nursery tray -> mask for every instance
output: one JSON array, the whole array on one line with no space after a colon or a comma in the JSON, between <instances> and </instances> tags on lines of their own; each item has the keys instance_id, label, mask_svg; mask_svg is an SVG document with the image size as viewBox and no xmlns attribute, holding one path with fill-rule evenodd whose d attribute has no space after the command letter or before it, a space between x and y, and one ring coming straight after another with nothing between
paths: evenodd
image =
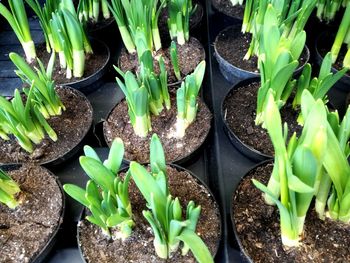
<instances>
[{"instance_id":1,"label":"nursery tray","mask_svg":"<svg viewBox=\"0 0 350 263\"><path fill-rule=\"evenodd\" d=\"M230 217L232 191L238 183L241 177L254 165L252 161L243 156L230 142L223 130L224 126L220 116L221 103L228 91L233 85L228 83L220 73L217 62L213 55L213 48L212 44L216 36L227 24L222 15L212 9L211 0L203 0L206 6L201 28L195 33L202 34L202 44L206 47L207 61L207 72L202 91L202 96L214 116L213 127L205 146L202 151L191 163L184 166L202 179L211 189L220 205L222 217L222 240L215 262L243 262L233 234ZM117 86L114 80L116 75L113 69L104 79L104 83L88 96L94 109L94 135L89 138L87 143L93 147L99 147L97 151L103 159L109 151L104 142L102 134L102 123L107 114L123 96L122 92ZM65 219L63 226L59 233L58 242L47 261L51 263L68 263L82 262L77 246L76 237L76 226L82 207L67 196ZM85 185L87 179L79 165L78 157L51 171L59 177L62 183L73 183L81 186ZM13 89L20 86L20 80L14 76L1 77L2 71L11 69L0 67L0 95L13 95ZM8 30L0 32L0 66L4 60L8 61L7 57L2 54L8 54L9 44L16 50L20 50L17 42L7 44L5 36L9 35ZM115 57L111 59L116 61Z\"/></svg>"}]
</instances>

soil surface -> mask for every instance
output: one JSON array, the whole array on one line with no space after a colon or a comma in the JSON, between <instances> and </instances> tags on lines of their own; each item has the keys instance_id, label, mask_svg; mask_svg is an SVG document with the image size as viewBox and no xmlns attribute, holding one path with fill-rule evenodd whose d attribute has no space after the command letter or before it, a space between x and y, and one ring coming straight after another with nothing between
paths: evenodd
<instances>
[{"instance_id":1,"label":"soil surface","mask_svg":"<svg viewBox=\"0 0 350 263\"><path fill-rule=\"evenodd\" d=\"M21 203L16 209L12 210L4 205L0 204L0 262L13 263L30 262L39 254L58 227L62 219L62 193L54 177L45 169L38 167L27 165L9 172L9 175L18 183L22 192L16 197Z\"/></svg>"},{"instance_id":2,"label":"soil surface","mask_svg":"<svg viewBox=\"0 0 350 263\"><path fill-rule=\"evenodd\" d=\"M125 147L125 151L124 155L125 159L137 161L143 163L149 163L149 146L152 134L156 133L162 142L167 162L173 162L186 157L202 145L210 131L212 115L206 105L200 100L198 102L198 111L196 119L186 130L186 134L182 139L172 138L168 138L169 134L174 132L177 112L175 96L171 96L171 108L168 112L165 108L159 116L151 115L151 120L152 130L145 139L135 135L135 133L129 119L127 103L124 99L115 107L104 124L104 135L109 146L111 144L114 138L119 137L123 140Z\"/></svg>"},{"instance_id":3,"label":"soil surface","mask_svg":"<svg viewBox=\"0 0 350 263\"><path fill-rule=\"evenodd\" d=\"M103 68L103 66L107 63L108 57L108 53L107 49L98 42L93 42L92 40L91 44L93 49L94 54L88 54L86 57L84 74L82 78L77 78L73 77L73 75L71 79L66 79L66 69L61 70L59 62L58 54L56 57L55 63L55 67L52 78L57 85L62 84L70 83L83 80L89 77L98 71ZM39 59L46 65L47 65L51 55L47 52L45 44L42 44L37 47L37 54Z\"/></svg>"},{"instance_id":4,"label":"soil surface","mask_svg":"<svg viewBox=\"0 0 350 263\"><path fill-rule=\"evenodd\" d=\"M48 136L38 145L36 145L34 152L30 154L21 148L14 137L10 141L5 141L0 138L0 163L21 163L26 162L45 163L53 160L65 154L74 148L83 138L86 135L90 128L92 120L92 108L86 98L81 96L76 90L63 87L58 87L57 92L66 108L63 112L61 116L51 117L48 122L58 136L57 142L53 142Z\"/></svg>"},{"instance_id":5,"label":"soil surface","mask_svg":"<svg viewBox=\"0 0 350 263\"><path fill-rule=\"evenodd\" d=\"M230 0L212 0L212 4L218 11L223 13L228 16L241 20L243 20L244 13L244 9L245 5L243 4L242 6L240 5L233 6Z\"/></svg>"},{"instance_id":6,"label":"soil surface","mask_svg":"<svg viewBox=\"0 0 350 263\"><path fill-rule=\"evenodd\" d=\"M130 237L123 242L119 239L115 240L108 240L97 226L93 225L84 219L79 225L80 237L81 246L86 262L102 263L111 262L147 262L151 263L162 262L196 262L190 251L185 257L181 256L180 250L173 254L172 258L168 260L162 260L157 257L153 244L154 237L151 229L149 225L142 215L142 211L146 209L146 203L136 186L133 180L131 180L129 190L133 213L133 217L136 224ZM174 168L168 167L167 172L169 182L169 186L172 196L179 198L184 212L190 199L194 201L196 205L201 205L201 212L196 231L201 237L208 247L212 254L216 253L220 238L220 219L218 207L208 190L189 174L183 171L179 171Z\"/></svg>"},{"instance_id":7,"label":"soil surface","mask_svg":"<svg viewBox=\"0 0 350 263\"><path fill-rule=\"evenodd\" d=\"M168 11L167 7L162 10L162 11L159 17L158 26L160 32L161 38L165 43L170 41L169 31L167 22L169 17ZM200 0L192 0L192 4L194 8L197 4L197 8L193 15L190 18L189 24L190 28L190 36L192 32L192 30L196 29L201 22L204 14L203 5L198 1Z\"/></svg>"},{"instance_id":8,"label":"soil surface","mask_svg":"<svg viewBox=\"0 0 350 263\"><path fill-rule=\"evenodd\" d=\"M247 52L249 48L251 40L251 33L242 34L240 25L235 25L230 27L219 33L214 43L216 50L219 54L222 57L231 64L238 68L245 70L250 72L259 73L258 66L258 60L256 56L252 56L251 58L247 60L243 59ZM299 59L299 65L302 66L308 61L308 54L305 48Z\"/></svg>"},{"instance_id":9,"label":"soil surface","mask_svg":"<svg viewBox=\"0 0 350 263\"><path fill-rule=\"evenodd\" d=\"M255 126L256 110L256 105L257 91L260 86L260 82L254 82L250 84L231 91L225 99L223 106L224 119L225 119L228 126L231 130L243 143L267 155L273 156L274 151L268 132L260 126ZM282 123L287 122L289 130L289 135L290 137L295 131L299 136L303 128L297 124L298 113L292 107L291 103L287 103L281 110Z\"/></svg>"},{"instance_id":10,"label":"soil surface","mask_svg":"<svg viewBox=\"0 0 350 263\"><path fill-rule=\"evenodd\" d=\"M326 55L329 51L330 53L333 44L332 41L334 41L335 37L336 36L328 33L320 37L320 38L317 42L317 47L318 51L323 59ZM339 71L339 70L343 69L343 61L345 57L347 50L347 45L343 44L336 61L333 65L334 68ZM346 75L350 77L350 73L349 71L344 75Z\"/></svg>"},{"instance_id":11,"label":"soil surface","mask_svg":"<svg viewBox=\"0 0 350 263\"><path fill-rule=\"evenodd\" d=\"M334 262L350 262L350 226L339 222L332 221L328 218L324 221L320 220L313 208L309 212L306 218L304 237L302 238L300 247L294 249L284 250L281 242L279 213L277 207L266 205L262 197L262 193L251 183L252 177L266 185L272 171L273 165L269 163L250 172L241 182L233 198L233 218L240 241L246 254L256 263L281 262L315 263Z\"/></svg>"},{"instance_id":12,"label":"soil surface","mask_svg":"<svg viewBox=\"0 0 350 263\"><path fill-rule=\"evenodd\" d=\"M189 42L181 46L177 44L178 58L180 71L183 78L194 71L197 65L203 60L205 60L205 51L202 45L198 40L194 38L190 38ZM130 71L134 72L138 72L139 68L138 58L136 53L132 54L127 53L126 49L122 48L118 62L119 67L123 72ZM178 81L175 76L170 56L170 49L166 48L158 51L154 58L161 56L163 57L167 72L168 72L168 83L174 83ZM159 73L159 65L157 60L155 58L154 63L155 72Z\"/></svg>"}]
</instances>

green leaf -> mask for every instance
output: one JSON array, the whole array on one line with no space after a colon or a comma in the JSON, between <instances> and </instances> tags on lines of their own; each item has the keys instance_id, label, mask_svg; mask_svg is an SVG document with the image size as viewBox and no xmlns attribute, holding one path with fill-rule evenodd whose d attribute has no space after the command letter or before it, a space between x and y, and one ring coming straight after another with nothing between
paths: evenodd
<instances>
[{"instance_id":1,"label":"green leaf","mask_svg":"<svg viewBox=\"0 0 350 263\"><path fill-rule=\"evenodd\" d=\"M87 145L85 146L84 147L84 152L85 156L92 158L100 162L101 162L101 161L99 157L93 148Z\"/></svg>"},{"instance_id":2,"label":"green leaf","mask_svg":"<svg viewBox=\"0 0 350 263\"><path fill-rule=\"evenodd\" d=\"M69 195L74 199L86 207L90 207L88 206L90 205L85 196L86 193L85 190L75 185L71 184L65 184L63 187L65 192Z\"/></svg>"},{"instance_id":3,"label":"green leaf","mask_svg":"<svg viewBox=\"0 0 350 263\"><path fill-rule=\"evenodd\" d=\"M194 256L199 263L213 263L214 261L212 256L208 248L201 238L193 231L185 228L177 238L185 243L185 244L189 246Z\"/></svg>"},{"instance_id":4,"label":"green leaf","mask_svg":"<svg viewBox=\"0 0 350 263\"><path fill-rule=\"evenodd\" d=\"M117 174L119 170L122 163L123 158L124 154L124 146L123 141L119 138L115 138L110 149L108 158L104 163L105 166L111 171L115 174Z\"/></svg>"}]
</instances>

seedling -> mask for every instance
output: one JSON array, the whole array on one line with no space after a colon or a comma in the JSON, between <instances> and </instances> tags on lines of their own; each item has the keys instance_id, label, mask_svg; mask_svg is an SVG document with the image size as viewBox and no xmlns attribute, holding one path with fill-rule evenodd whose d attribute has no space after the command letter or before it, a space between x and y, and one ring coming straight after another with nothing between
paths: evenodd
<instances>
[{"instance_id":1,"label":"seedling","mask_svg":"<svg viewBox=\"0 0 350 263\"><path fill-rule=\"evenodd\" d=\"M113 141L107 160L106 159L103 163L93 149L88 146L84 147L85 156L80 157L80 164L83 169L90 178L86 185L86 190L75 185L69 184L64 185L65 192L92 212L86 218L87 220L101 228L102 232L108 236L112 236L112 229L117 228L120 232L113 238L120 238L123 240L130 236L134 222L132 218L132 210L129 198L128 190L128 186L130 178L130 172L126 173L124 180L118 175L124 154L124 146L122 140L118 138Z\"/></svg>"},{"instance_id":2,"label":"seedling","mask_svg":"<svg viewBox=\"0 0 350 263\"><path fill-rule=\"evenodd\" d=\"M12 179L11 178L7 173L0 169L0 203L4 204L11 209L15 209L19 204L19 203L16 198L16 195L21 191L18 184Z\"/></svg>"}]
</instances>

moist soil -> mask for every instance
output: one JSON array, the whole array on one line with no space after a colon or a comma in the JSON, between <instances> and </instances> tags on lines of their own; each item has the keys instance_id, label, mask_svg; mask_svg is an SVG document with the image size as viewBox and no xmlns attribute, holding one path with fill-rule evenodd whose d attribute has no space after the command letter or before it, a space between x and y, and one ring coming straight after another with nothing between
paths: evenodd
<instances>
[{"instance_id":1,"label":"moist soil","mask_svg":"<svg viewBox=\"0 0 350 263\"><path fill-rule=\"evenodd\" d=\"M203 60L205 60L205 51L202 45L198 40L194 38L190 38L189 42L188 42L181 46L177 44L178 57L181 76L184 77L188 75L193 72L198 64ZM138 72L139 66L137 54L129 54L125 48L122 48L118 62L119 67L123 72L130 71L134 72ZM162 55L168 74L168 83L173 83L178 82L175 76L170 56L170 48L165 49L161 49L152 57L157 58ZM154 59L154 68L156 73L159 73L159 65L157 59Z\"/></svg>"},{"instance_id":2,"label":"moist soil","mask_svg":"<svg viewBox=\"0 0 350 263\"><path fill-rule=\"evenodd\" d=\"M159 262L196 262L190 251L186 256L181 256L180 250L173 254L172 258L167 260L162 260L157 257L153 244L154 237L151 229L149 225L142 215L142 211L147 209L144 199L135 184L133 180L130 180L129 189L129 193L133 211L133 218L135 222L135 226L130 237L123 242L119 239L115 240L108 240L99 228L85 220L80 223L78 228L80 245L85 258L86 262L102 263L109 262L150 262L154 263ZM196 205L201 205L201 212L196 231L208 247L213 256L216 253L220 238L220 219L218 207L208 190L196 179L186 172L168 166L167 171L170 191L173 197L178 197L182 205L183 211L186 211L186 207L190 200L194 201Z\"/></svg>"},{"instance_id":3,"label":"moist soil","mask_svg":"<svg viewBox=\"0 0 350 263\"><path fill-rule=\"evenodd\" d=\"M329 40L334 41L335 37L335 35L332 35L328 33L322 37L321 36L317 42L317 48L323 60L327 53L331 51L332 45L333 43L329 42L331 41ZM343 69L343 61L347 52L347 45L345 45L343 44L336 61L332 66L338 71ZM349 71L346 71L348 72L344 74L350 77L350 75Z\"/></svg>"},{"instance_id":4,"label":"moist soil","mask_svg":"<svg viewBox=\"0 0 350 263\"><path fill-rule=\"evenodd\" d=\"M350 226L339 222L334 222L327 218L324 222L318 218L314 208L308 213L305 222L305 231L299 248L284 250L281 242L279 213L276 206L269 206L263 201L262 194L251 182L253 178L267 185L268 180L272 172L273 164L269 163L261 166L253 170L242 180L233 197L233 219L239 239L244 249L244 253L249 255L253 262L277 262L319 263L330 262L350 262Z\"/></svg>"},{"instance_id":5,"label":"moist soil","mask_svg":"<svg viewBox=\"0 0 350 263\"><path fill-rule=\"evenodd\" d=\"M63 84L81 81L89 77L98 71L103 68L103 66L107 63L108 59L108 51L105 46L97 42L91 41L92 46L94 54L86 54L85 67L84 74L82 78L77 78L73 77L73 75L71 79L66 79L66 70L60 68L58 54L56 57L54 69L52 77L56 84ZM50 58L51 54L47 52L45 44L40 44L37 49L37 54L38 58L42 61L44 65L47 65Z\"/></svg>"},{"instance_id":6,"label":"moist soil","mask_svg":"<svg viewBox=\"0 0 350 263\"><path fill-rule=\"evenodd\" d=\"M0 204L0 262L13 263L31 262L43 249L62 221L63 207L61 190L57 184L56 180L49 171L38 166L26 165L8 172L11 177L18 183L22 192L17 197L21 204L13 211L4 205Z\"/></svg>"},{"instance_id":7,"label":"moist soil","mask_svg":"<svg viewBox=\"0 0 350 263\"><path fill-rule=\"evenodd\" d=\"M227 61L236 67L250 72L259 73L257 66L258 64L258 60L256 56L252 56L249 60L243 59L247 52L249 48L251 40L251 34L247 33L243 34L241 31L241 25L235 25L230 27L219 33L214 43L217 53ZM304 65L308 60L308 55L306 49L304 49L299 59L299 65Z\"/></svg>"},{"instance_id":8,"label":"moist soil","mask_svg":"<svg viewBox=\"0 0 350 263\"><path fill-rule=\"evenodd\" d=\"M203 5L198 1L200 0L195 0L191 1L194 8L196 4L197 5L197 9L196 10L192 16L190 16L189 27L190 25L190 35L192 31L192 30L196 29L200 24L202 20L204 12ZM162 10L162 11L159 17L158 26L162 41L165 40L169 41L170 39L169 33L168 24L167 22L169 17L168 9L167 7Z\"/></svg>"},{"instance_id":9,"label":"moist soil","mask_svg":"<svg viewBox=\"0 0 350 263\"><path fill-rule=\"evenodd\" d=\"M237 5L233 6L230 0L212 0L212 4L218 11L223 13L228 16L241 20L243 20L244 12L245 5Z\"/></svg>"},{"instance_id":10,"label":"moist soil","mask_svg":"<svg viewBox=\"0 0 350 263\"><path fill-rule=\"evenodd\" d=\"M256 111L256 101L258 88L260 87L260 82L253 82L251 84L232 90L225 99L223 106L224 119L225 119L228 126L233 133L245 144L267 155L273 156L274 152L273 146L266 130L261 127L255 125ZM290 136L295 132L300 135L303 128L297 124L298 111L293 110L291 103L288 102L281 110L281 114L282 122L288 123L289 135Z\"/></svg>"},{"instance_id":11,"label":"moist soil","mask_svg":"<svg viewBox=\"0 0 350 263\"><path fill-rule=\"evenodd\" d=\"M0 138L0 163L24 163L29 162L42 163L46 163L61 157L67 153L80 143L90 129L92 121L92 109L90 104L85 97L84 97L74 89L63 87L58 87L57 92L66 109L61 116L51 117L48 122L58 136L57 142L53 142L46 134L46 137L40 144L35 146L35 151L31 154L22 149L14 138L8 141L5 141Z\"/></svg>"},{"instance_id":12,"label":"moist soil","mask_svg":"<svg viewBox=\"0 0 350 263\"><path fill-rule=\"evenodd\" d=\"M125 159L132 161L137 161L143 163L149 163L149 144L153 133L157 134L162 142L167 162L174 162L182 159L188 156L199 148L204 142L210 130L212 115L206 105L200 100L198 100L198 111L196 119L186 130L185 136L181 139L170 137L170 134L174 134L177 112L175 96L171 96L171 110L164 109L158 116L151 115L151 121L152 131L144 138L140 137L135 134L129 118L127 103L123 100L113 109L108 118L104 123L104 135L107 143L110 147L114 138L118 137L123 140L125 147L125 151L124 155Z\"/></svg>"}]
</instances>

